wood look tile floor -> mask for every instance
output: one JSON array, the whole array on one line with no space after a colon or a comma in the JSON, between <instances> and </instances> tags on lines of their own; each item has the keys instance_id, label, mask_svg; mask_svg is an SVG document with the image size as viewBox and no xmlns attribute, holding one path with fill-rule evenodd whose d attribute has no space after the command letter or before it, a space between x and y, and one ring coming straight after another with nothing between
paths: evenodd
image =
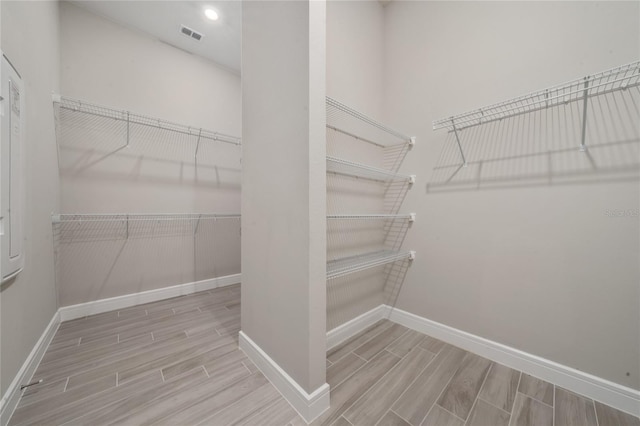
<instances>
[{"instance_id":1,"label":"wood look tile floor","mask_svg":"<svg viewBox=\"0 0 640 426\"><path fill-rule=\"evenodd\" d=\"M44 382L26 390L9 425L95 425L118 424L299 426L306 424L238 347L238 333L240 326L240 286L236 285L92 316L62 323L33 378ZM312 425L361 426L463 426L576 425L581 426L640 425L640 420L607 406L388 321L380 321L327 353L327 381L331 387L331 407Z\"/></svg>"}]
</instances>

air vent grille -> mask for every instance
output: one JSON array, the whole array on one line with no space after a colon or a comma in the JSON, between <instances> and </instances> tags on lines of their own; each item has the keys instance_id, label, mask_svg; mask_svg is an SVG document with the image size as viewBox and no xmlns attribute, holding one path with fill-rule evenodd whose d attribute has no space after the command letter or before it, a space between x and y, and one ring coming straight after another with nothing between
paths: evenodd
<instances>
[{"instance_id":1,"label":"air vent grille","mask_svg":"<svg viewBox=\"0 0 640 426\"><path fill-rule=\"evenodd\" d=\"M203 38L203 34L200 33L186 26L182 25L180 29L181 34L182 34L193 39L197 41L199 41Z\"/></svg>"}]
</instances>

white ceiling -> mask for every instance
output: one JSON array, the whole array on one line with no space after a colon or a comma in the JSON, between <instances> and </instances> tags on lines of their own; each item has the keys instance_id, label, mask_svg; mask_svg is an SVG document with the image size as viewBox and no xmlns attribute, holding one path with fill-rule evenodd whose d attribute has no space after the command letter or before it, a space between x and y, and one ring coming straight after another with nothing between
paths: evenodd
<instances>
[{"instance_id":1,"label":"white ceiling","mask_svg":"<svg viewBox=\"0 0 640 426\"><path fill-rule=\"evenodd\" d=\"M218 1L148 1L72 1L76 4L90 11L127 27L139 30L181 49L214 61L238 73L240 72L241 42L241 4L240 0ZM197 41L180 33L181 24L205 35L202 40ZM219 19L215 21L208 20L203 13L208 6L214 9L219 13Z\"/></svg>"}]
</instances>

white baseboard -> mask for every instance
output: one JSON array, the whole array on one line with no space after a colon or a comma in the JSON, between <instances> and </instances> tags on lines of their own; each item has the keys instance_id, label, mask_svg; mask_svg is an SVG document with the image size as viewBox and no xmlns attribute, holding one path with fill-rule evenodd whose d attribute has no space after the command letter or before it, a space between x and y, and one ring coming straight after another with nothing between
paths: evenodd
<instances>
[{"instance_id":1,"label":"white baseboard","mask_svg":"<svg viewBox=\"0 0 640 426\"><path fill-rule=\"evenodd\" d=\"M131 294L62 307L59 310L61 322L67 321L87 316L147 303L153 302L183 295L191 294L196 292L208 290L240 283L241 281L241 273L183 284Z\"/></svg>"},{"instance_id":2,"label":"white baseboard","mask_svg":"<svg viewBox=\"0 0 640 426\"><path fill-rule=\"evenodd\" d=\"M343 342L354 336L363 330L381 320L388 317L389 312L387 306L383 305L379 305L379 306L327 332L327 350L331 349Z\"/></svg>"},{"instance_id":3,"label":"white baseboard","mask_svg":"<svg viewBox=\"0 0 640 426\"><path fill-rule=\"evenodd\" d=\"M405 326L512 368L521 371L600 402L635 416L640 416L640 391L632 389L532 354L471 334L390 306L385 306L386 313L391 321Z\"/></svg>"},{"instance_id":4,"label":"white baseboard","mask_svg":"<svg viewBox=\"0 0 640 426\"><path fill-rule=\"evenodd\" d=\"M54 315L20 369L7 389L0 402L0 425L6 425L19 403L22 392L20 388L23 385L28 383L32 378L49 345L53 338L61 322L58 310Z\"/></svg>"},{"instance_id":5,"label":"white baseboard","mask_svg":"<svg viewBox=\"0 0 640 426\"><path fill-rule=\"evenodd\" d=\"M308 423L310 423L330 407L329 391L329 385L326 383L318 388L313 393L309 394L272 359L251 339L243 332L243 331L239 331L239 346L249 358L292 406L302 417Z\"/></svg>"}]
</instances>

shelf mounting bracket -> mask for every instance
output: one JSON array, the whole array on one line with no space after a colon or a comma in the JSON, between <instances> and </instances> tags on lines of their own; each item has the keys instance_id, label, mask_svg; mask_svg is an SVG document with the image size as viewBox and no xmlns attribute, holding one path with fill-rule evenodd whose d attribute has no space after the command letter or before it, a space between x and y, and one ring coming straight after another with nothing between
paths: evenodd
<instances>
[{"instance_id":1,"label":"shelf mounting bracket","mask_svg":"<svg viewBox=\"0 0 640 426\"><path fill-rule=\"evenodd\" d=\"M462 149L458 133L455 123L454 119L452 117L451 121L453 130L456 140L460 153L463 163L463 167L467 167L467 164L466 159L464 155L463 149Z\"/></svg>"},{"instance_id":2,"label":"shelf mounting bracket","mask_svg":"<svg viewBox=\"0 0 640 426\"><path fill-rule=\"evenodd\" d=\"M584 80L583 104L582 132L581 137L580 152L586 152L587 148L585 143L586 137L586 125L587 119L588 99L589 77L587 76Z\"/></svg>"},{"instance_id":3,"label":"shelf mounting bracket","mask_svg":"<svg viewBox=\"0 0 640 426\"><path fill-rule=\"evenodd\" d=\"M197 142L195 151L194 155L194 159L198 160L197 159L197 158L200 142L202 130L202 128L200 128L198 134Z\"/></svg>"},{"instance_id":4,"label":"shelf mounting bracket","mask_svg":"<svg viewBox=\"0 0 640 426\"><path fill-rule=\"evenodd\" d=\"M127 121L126 136L126 147L129 148L130 138L130 113L128 112L126 112Z\"/></svg>"}]
</instances>

